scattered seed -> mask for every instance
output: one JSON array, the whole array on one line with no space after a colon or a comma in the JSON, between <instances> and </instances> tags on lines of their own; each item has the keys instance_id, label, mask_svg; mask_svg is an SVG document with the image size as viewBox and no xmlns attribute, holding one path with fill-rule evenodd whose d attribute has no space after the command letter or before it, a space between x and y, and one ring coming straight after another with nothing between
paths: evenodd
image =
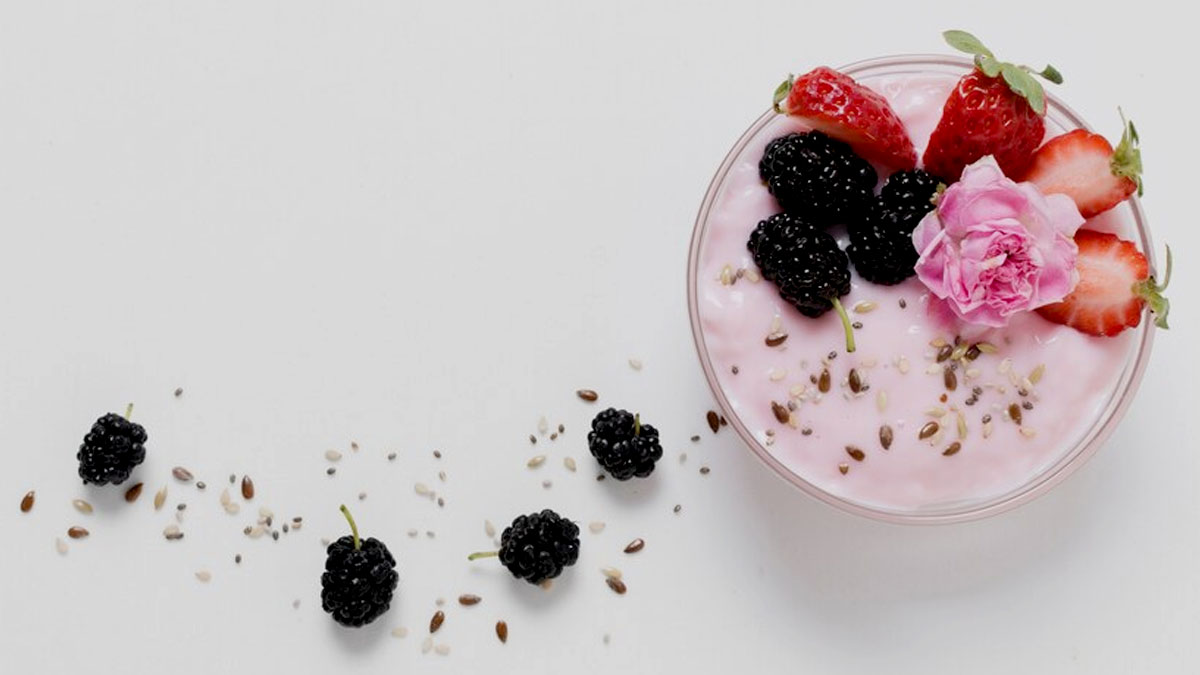
<instances>
[{"instance_id":1,"label":"scattered seed","mask_svg":"<svg viewBox=\"0 0 1200 675\"><path fill-rule=\"evenodd\" d=\"M1022 407L1023 409L1028 411L1033 409L1034 407L1033 403L1027 400L1022 402Z\"/></svg>"},{"instance_id":2,"label":"scattered seed","mask_svg":"<svg viewBox=\"0 0 1200 675\"><path fill-rule=\"evenodd\" d=\"M327 460L331 462L336 462L341 460L343 456L341 452L336 450L332 449L325 451L324 455Z\"/></svg>"},{"instance_id":3,"label":"scattered seed","mask_svg":"<svg viewBox=\"0 0 1200 675\"><path fill-rule=\"evenodd\" d=\"M1019 432L1024 436L1028 438L1033 438L1036 434L1036 430L1023 426L1019 428Z\"/></svg>"},{"instance_id":4,"label":"scattered seed","mask_svg":"<svg viewBox=\"0 0 1200 675\"><path fill-rule=\"evenodd\" d=\"M860 321L854 321L851 325L853 329L857 330L861 330L863 327L863 323Z\"/></svg>"},{"instance_id":5,"label":"scattered seed","mask_svg":"<svg viewBox=\"0 0 1200 675\"><path fill-rule=\"evenodd\" d=\"M573 457L567 456L569 457L564 457L563 462L564 466L568 471L575 472L577 467L576 466L576 462Z\"/></svg>"},{"instance_id":6,"label":"scattered seed","mask_svg":"<svg viewBox=\"0 0 1200 675\"><path fill-rule=\"evenodd\" d=\"M430 634L436 633L443 624L445 617L443 611L437 610L430 620L429 629Z\"/></svg>"},{"instance_id":7,"label":"scattered seed","mask_svg":"<svg viewBox=\"0 0 1200 675\"><path fill-rule=\"evenodd\" d=\"M848 384L852 392L859 393L862 389L863 384L859 373L857 369L851 367L848 377Z\"/></svg>"},{"instance_id":8,"label":"scattered seed","mask_svg":"<svg viewBox=\"0 0 1200 675\"><path fill-rule=\"evenodd\" d=\"M388 453L387 458L390 461L394 461L397 457L397 453L395 452L392 452Z\"/></svg>"},{"instance_id":9,"label":"scattered seed","mask_svg":"<svg viewBox=\"0 0 1200 675\"><path fill-rule=\"evenodd\" d=\"M57 552L61 555L65 555L68 551L68 546L66 542L60 538L55 538L55 548Z\"/></svg>"},{"instance_id":10,"label":"scattered seed","mask_svg":"<svg viewBox=\"0 0 1200 675\"><path fill-rule=\"evenodd\" d=\"M812 428L806 427L802 429L801 430L802 435L806 436L810 436L813 432Z\"/></svg>"},{"instance_id":11,"label":"scattered seed","mask_svg":"<svg viewBox=\"0 0 1200 675\"><path fill-rule=\"evenodd\" d=\"M553 483L550 479L546 479L542 481L542 487L545 489L549 489L551 488Z\"/></svg>"},{"instance_id":12,"label":"scattered seed","mask_svg":"<svg viewBox=\"0 0 1200 675\"><path fill-rule=\"evenodd\" d=\"M640 538L636 538L627 545L624 550L624 553L629 554L635 553L642 550L645 544L644 540Z\"/></svg>"},{"instance_id":13,"label":"scattered seed","mask_svg":"<svg viewBox=\"0 0 1200 675\"><path fill-rule=\"evenodd\" d=\"M1044 375L1045 371L1045 364L1038 364L1027 378L1030 383L1035 385L1038 384Z\"/></svg>"},{"instance_id":14,"label":"scattered seed","mask_svg":"<svg viewBox=\"0 0 1200 675\"><path fill-rule=\"evenodd\" d=\"M709 410L706 414L706 420L709 427L714 434L718 432L720 427L719 416L715 411Z\"/></svg>"},{"instance_id":15,"label":"scattered seed","mask_svg":"<svg viewBox=\"0 0 1200 675\"><path fill-rule=\"evenodd\" d=\"M124 498L127 503L132 503L137 501L143 489L143 483L139 482L129 488L124 494Z\"/></svg>"},{"instance_id":16,"label":"scattered seed","mask_svg":"<svg viewBox=\"0 0 1200 675\"><path fill-rule=\"evenodd\" d=\"M836 359L838 354L836 350L833 350L828 353L826 357L827 360L831 361L835 359Z\"/></svg>"},{"instance_id":17,"label":"scattered seed","mask_svg":"<svg viewBox=\"0 0 1200 675\"><path fill-rule=\"evenodd\" d=\"M422 642L421 649L421 653L425 654L431 651L433 647L433 641L431 637L426 637Z\"/></svg>"},{"instance_id":18,"label":"scattered seed","mask_svg":"<svg viewBox=\"0 0 1200 675\"><path fill-rule=\"evenodd\" d=\"M537 439L535 435L530 433L529 438L530 443L535 445L537 443Z\"/></svg>"},{"instance_id":19,"label":"scattered seed","mask_svg":"<svg viewBox=\"0 0 1200 675\"><path fill-rule=\"evenodd\" d=\"M943 369L943 381L945 388L949 391L956 391L958 383L956 374L953 369L948 368Z\"/></svg>"},{"instance_id":20,"label":"scattered seed","mask_svg":"<svg viewBox=\"0 0 1200 675\"><path fill-rule=\"evenodd\" d=\"M207 583L211 580L212 576L210 572L205 570L202 570L195 573L196 578L203 583Z\"/></svg>"},{"instance_id":21,"label":"scattered seed","mask_svg":"<svg viewBox=\"0 0 1200 675\"><path fill-rule=\"evenodd\" d=\"M958 361L964 358L969 348L969 346L965 343L961 343L956 346L950 356L950 360L954 361Z\"/></svg>"},{"instance_id":22,"label":"scattered seed","mask_svg":"<svg viewBox=\"0 0 1200 675\"><path fill-rule=\"evenodd\" d=\"M626 584L619 578L610 577L606 577L606 583L613 591L619 595L625 594L627 590Z\"/></svg>"},{"instance_id":23,"label":"scattered seed","mask_svg":"<svg viewBox=\"0 0 1200 675\"><path fill-rule=\"evenodd\" d=\"M941 418L946 414L946 410L943 408L935 406L927 409L924 411L926 415L931 416L937 418Z\"/></svg>"},{"instance_id":24,"label":"scattered seed","mask_svg":"<svg viewBox=\"0 0 1200 675\"><path fill-rule=\"evenodd\" d=\"M73 539L79 539L87 537L90 534L88 530L79 526L71 526L67 532L69 537Z\"/></svg>"},{"instance_id":25,"label":"scattered seed","mask_svg":"<svg viewBox=\"0 0 1200 675\"><path fill-rule=\"evenodd\" d=\"M787 407L771 400L771 405L772 411L777 421L782 424L788 423L790 419L790 412Z\"/></svg>"},{"instance_id":26,"label":"scattered seed","mask_svg":"<svg viewBox=\"0 0 1200 675\"><path fill-rule=\"evenodd\" d=\"M708 475L711 471L709 467L707 466L701 466L698 472L702 475Z\"/></svg>"},{"instance_id":27,"label":"scattered seed","mask_svg":"<svg viewBox=\"0 0 1200 675\"><path fill-rule=\"evenodd\" d=\"M408 628L401 626L394 628L391 632L391 636L398 638L403 638L407 637L408 633Z\"/></svg>"},{"instance_id":28,"label":"scattered seed","mask_svg":"<svg viewBox=\"0 0 1200 675\"><path fill-rule=\"evenodd\" d=\"M967 423L964 415L961 411L956 411L956 417L958 438L965 441L968 431Z\"/></svg>"},{"instance_id":29,"label":"scattered seed","mask_svg":"<svg viewBox=\"0 0 1200 675\"><path fill-rule=\"evenodd\" d=\"M823 369L819 376L817 384L818 386L818 390L822 393L826 393L830 391L831 387L832 379L828 369Z\"/></svg>"},{"instance_id":30,"label":"scattered seed","mask_svg":"<svg viewBox=\"0 0 1200 675\"><path fill-rule=\"evenodd\" d=\"M458 599L459 604L465 606L470 606L478 604L482 599L480 596L472 594L461 594Z\"/></svg>"},{"instance_id":31,"label":"scattered seed","mask_svg":"<svg viewBox=\"0 0 1200 675\"><path fill-rule=\"evenodd\" d=\"M910 366L909 362L907 358L901 355L897 362L897 368L901 374L906 374L910 371Z\"/></svg>"},{"instance_id":32,"label":"scattered seed","mask_svg":"<svg viewBox=\"0 0 1200 675\"><path fill-rule=\"evenodd\" d=\"M357 452L359 449L359 444L355 441L351 441L350 446L352 451Z\"/></svg>"},{"instance_id":33,"label":"scattered seed","mask_svg":"<svg viewBox=\"0 0 1200 675\"><path fill-rule=\"evenodd\" d=\"M550 441L554 441L558 438L558 434L559 433L555 432L550 434Z\"/></svg>"},{"instance_id":34,"label":"scattered seed","mask_svg":"<svg viewBox=\"0 0 1200 675\"><path fill-rule=\"evenodd\" d=\"M981 354L981 350L979 349L978 345L971 345L967 350L964 356L967 360L972 361L976 360Z\"/></svg>"},{"instance_id":35,"label":"scattered seed","mask_svg":"<svg viewBox=\"0 0 1200 675\"><path fill-rule=\"evenodd\" d=\"M932 437L940 430L940 426L937 422L931 421L922 426L918 434L918 440L926 440Z\"/></svg>"},{"instance_id":36,"label":"scattered seed","mask_svg":"<svg viewBox=\"0 0 1200 675\"><path fill-rule=\"evenodd\" d=\"M506 643L508 635L508 627L506 621L500 620L496 622L495 631L498 638L502 643Z\"/></svg>"},{"instance_id":37,"label":"scattered seed","mask_svg":"<svg viewBox=\"0 0 1200 675\"><path fill-rule=\"evenodd\" d=\"M788 333L774 332L767 335L764 340L767 347L776 347L782 345L788 338Z\"/></svg>"},{"instance_id":38,"label":"scattered seed","mask_svg":"<svg viewBox=\"0 0 1200 675\"><path fill-rule=\"evenodd\" d=\"M870 301L859 301L853 306L852 310L856 313L862 314L870 312L877 308L877 303Z\"/></svg>"},{"instance_id":39,"label":"scattered seed","mask_svg":"<svg viewBox=\"0 0 1200 675\"><path fill-rule=\"evenodd\" d=\"M1022 423L1022 415L1021 408L1015 403L1011 403L1008 407L1007 411L1010 418L1019 425Z\"/></svg>"},{"instance_id":40,"label":"scattered seed","mask_svg":"<svg viewBox=\"0 0 1200 675\"><path fill-rule=\"evenodd\" d=\"M586 389L581 389L576 392L578 397L583 400L589 402L594 402L598 400L598 394L594 390Z\"/></svg>"},{"instance_id":41,"label":"scattered seed","mask_svg":"<svg viewBox=\"0 0 1200 675\"><path fill-rule=\"evenodd\" d=\"M527 467L532 468L536 468L540 466L544 463L546 459L546 455L537 455L527 461Z\"/></svg>"},{"instance_id":42,"label":"scattered seed","mask_svg":"<svg viewBox=\"0 0 1200 675\"><path fill-rule=\"evenodd\" d=\"M628 361L629 365L633 370L637 371L641 371L643 367L643 363L640 359L634 358L630 358Z\"/></svg>"},{"instance_id":43,"label":"scattered seed","mask_svg":"<svg viewBox=\"0 0 1200 675\"><path fill-rule=\"evenodd\" d=\"M888 402L888 397L886 391L881 390L877 393L876 400L876 405L879 412L883 412L886 410Z\"/></svg>"},{"instance_id":44,"label":"scattered seed","mask_svg":"<svg viewBox=\"0 0 1200 675\"><path fill-rule=\"evenodd\" d=\"M328 467L326 470L327 475L331 476L335 474L336 472L336 467Z\"/></svg>"},{"instance_id":45,"label":"scattered seed","mask_svg":"<svg viewBox=\"0 0 1200 675\"><path fill-rule=\"evenodd\" d=\"M205 490L207 486L205 482L199 480L196 484L197 489L201 490Z\"/></svg>"},{"instance_id":46,"label":"scattered seed","mask_svg":"<svg viewBox=\"0 0 1200 675\"><path fill-rule=\"evenodd\" d=\"M906 299L902 298L898 299L898 304L901 309L905 309L907 307L907 303Z\"/></svg>"},{"instance_id":47,"label":"scattered seed","mask_svg":"<svg viewBox=\"0 0 1200 675\"><path fill-rule=\"evenodd\" d=\"M445 656L449 654L451 647L447 644L443 643L438 645L433 649L438 655Z\"/></svg>"},{"instance_id":48,"label":"scattered seed","mask_svg":"<svg viewBox=\"0 0 1200 675\"><path fill-rule=\"evenodd\" d=\"M601 532L605 529L606 524L601 521L594 521L589 524L589 529L593 534L597 534Z\"/></svg>"},{"instance_id":49,"label":"scattered seed","mask_svg":"<svg viewBox=\"0 0 1200 675\"><path fill-rule=\"evenodd\" d=\"M681 509L682 508L680 504L676 504L673 508L673 512L677 514L680 513Z\"/></svg>"},{"instance_id":50,"label":"scattered seed","mask_svg":"<svg viewBox=\"0 0 1200 675\"><path fill-rule=\"evenodd\" d=\"M494 524L489 520L485 520L484 527L486 536L490 538L495 537L496 533L496 529Z\"/></svg>"},{"instance_id":51,"label":"scattered seed","mask_svg":"<svg viewBox=\"0 0 1200 675\"><path fill-rule=\"evenodd\" d=\"M601 568L601 572L606 578L621 579L622 577L622 573L619 569L610 566L606 566Z\"/></svg>"},{"instance_id":52,"label":"scattered seed","mask_svg":"<svg viewBox=\"0 0 1200 675\"><path fill-rule=\"evenodd\" d=\"M945 456L951 456L959 452L961 448L961 443L957 441L950 443L950 445L941 453Z\"/></svg>"},{"instance_id":53,"label":"scattered seed","mask_svg":"<svg viewBox=\"0 0 1200 675\"><path fill-rule=\"evenodd\" d=\"M943 344L939 349L936 356L936 362L940 363L949 359L954 351L953 347L947 344Z\"/></svg>"},{"instance_id":54,"label":"scattered seed","mask_svg":"<svg viewBox=\"0 0 1200 675\"><path fill-rule=\"evenodd\" d=\"M33 508L35 501L35 491L31 490L24 495L20 503L20 512L27 513Z\"/></svg>"},{"instance_id":55,"label":"scattered seed","mask_svg":"<svg viewBox=\"0 0 1200 675\"><path fill-rule=\"evenodd\" d=\"M242 561L242 555L240 554L236 554L234 560L235 560L235 564L240 564Z\"/></svg>"},{"instance_id":56,"label":"scattered seed","mask_svg":"<svg viewBox=\"0 0 1200 675\"><path fill-rule=\"evenodd\" d=\"M244 499L249 500L253 499L255 492L253 481L248 475L243 475L241 483L241 493Z\"/></svg>"},{"instance_id":57,"label":"scattered seed","mask_svg":"<svg viewBox=\"0 0 1200 675\"><path fill-rule=\"evenodd\" d=\"M176 466L172 471L173 476L178 480L184 482L191 482L193 479L193 474L185 468Z\"/></svg>"},{"instance_id":58,"label":"scattered seed","mask_svg":"<svg viewBox=\"0 0 1200 675\"><path fill-rule=\"evenodd\" d=\"M367 492L360 492L358 495L358 499L361 501L365 500L367 496Z\"/></svg>"},{"instance_id":59,"label":"scattered seed","mask_svg":"<svg viewBox=\"0 0 1200 675\"><path fill-rule=\"evenodd\" d=\"M993 354L997 352L997 348L993 345L989 343L985 342L978 342L975 346L980 352L988 354Z\"/></svg>"},{"instance_id":60,"label":"scattered seed","mask_svg":"<svg viewBox=\"0 0 1200 675\"><path fill-rule=\"evenodd\" d=\"M1004 358L997 367L997 372L1001 374L1005 374L1009 373L1012 367L1012 358Z\"/></svg>"},{"instance_id":61,"label":"scattered seed","mask_svg":"<svg viewBox=\"0 0 1200 675\"><path fill-rule=\"evenodd\" d=\"M177 512L178 511L182 511L186 509L188 504L184 503L178 503L176 507Z\"/></svg>"},{"instance_id":62,"label":"scattered seed","mask_svg":"<svg viewBox=\"0 0 1200 675\"><path fill-rule=\"evenodd\" d=\"M435 449L432 454L437 459L441 459L442 457L442 452L439 450Z\"/></svg>"},{"instance_id":63,"label":"scattered seed","mask_svg":"<svg viewBox=\"0 0 1200 675\"><path fill-rule=\"evenodd\" d=\"M892 429L889 425L885 424L879 429L879 438L881 446L885 450L889 450L894 438L894 433Z\"/></svg>"},{"instance_id":64,"label":"scattered seed","mask_svg":"<svg viewBox=\"0 0 1200 675\"><path fill-rule=\"evenodd\" d=\"M993 431L993 425L991 421L983 423L982 434L985 439L990 437Z\"/></svg>"},{"instance_id":65,"label":"scattered seed","mask_svg":"<svg viewBox=\"0 0 1200 675\"><path fill-rule=\"evenodd\" d=\"M731 367L731 374L736 375L740 373L738 366L735 365Z\"/></svg>"},{"instance_id":66,"label":"scattered seed","mask_svg":"<svg viewBox=\"0 0 1200 675\"><path fill-rule=\"evenodd\" d=\"M846 475L848 472L850 467L848 463L838 463L838 469L842 475Z\"/></svg>"},{"instance_id":67,"label":"scattered seed","mask_svg":"<svg viewBox=\"0 0 1200 675\"><path fill-rule=\"evenodd\" d=\"M178 397L182 396L183 392L183 388L181 387L177 387L174 391L174 396L178 398Z\"/></svg>"},{"instance_id":68,"label":"scattered seed","mask_svg":"<svg viewBox=\"0 0 1200 675\"><path fill-rule=\"evenodd\" d=\"M865 458L865 453L860 449L854 446L846 446L845 449L848 455L856 461L862 462Z\"/></svg>"},{"instance_id":69,"label":"scattered seed","mask_svg":"<svg viewBox=\"0 0 1200 675\"><path fill-rule=\"evenodd\" d=\"M90 503L81 499L72 499L72 504L77 511L84 514L92 514L94 509Z\"/></svg>"},{"instance_id":70,"label":"scattered seed","mask_svg":"<svg viewBox=\"0 0 1200 675\"><path fill-rule=\"evenodd\" d=\"M167 495L167 487L165 484L155 495L153 504L156 511L162 508Z\"/></svg>"}]
</instances>

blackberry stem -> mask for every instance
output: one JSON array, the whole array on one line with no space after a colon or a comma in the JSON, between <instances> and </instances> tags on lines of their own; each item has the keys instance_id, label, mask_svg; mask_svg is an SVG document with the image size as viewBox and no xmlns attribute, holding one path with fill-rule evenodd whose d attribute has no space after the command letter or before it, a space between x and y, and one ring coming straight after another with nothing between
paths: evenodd
<instances>
[{"instance_id":1,"label":"blackberry stem","mask_svg":"<svg viewBox=\"0 0 1200 675\"><path fill-rule=\"evenodd\" d=\"M340 506L340 510L348 522L352 531L354 544L354 548L356 551L361 549L361 543L358 530L355 522L347 507L344 504Z\"/></svg>"},{"instance_id":2,"label":"blackberry stem","mask_svg":"<svg viewBox=\"0 0 1200 675\"><path fill-rule=\"evenodd\" d=\"M846 342L846 349L847 353L852 353L856 349L852 326L848 316L844 308L837 297L832 297L831 303L838 314L843 325Z\"/></svg>"},{"instance_id":3,"label":"blackberry stem","mask_svg":"<svg viewBox=\"0 0 1200 675\"><path fill-rule=\"evenodd\" d=\"M486 551L482 552L477 552L469 554L468 559L470 561L472 561L483 558L496 557L499 555L499 551Z\"/></svg>"},{"instance_id":4,"label":"blackberry stem","mask_svg":"<svg viewBox=\"0 0 1200 675\"><path fill-rule=\"evenodd\" d=\"M126 408L124 417L128 420L130 420L132 415L134 405L131 401L130 403L128 403Z\"/></svg>"},{"instance_id":5,"label":"blackberry stem","mask_svg":"<svg viewBox=\"0 0 1200 675\"><path fill-rule=\"evenodd\" d=\"M641 425L640 422L640 413L635 414L634 427L634 437L640 436Z\"/></svg>"}]
</instances>

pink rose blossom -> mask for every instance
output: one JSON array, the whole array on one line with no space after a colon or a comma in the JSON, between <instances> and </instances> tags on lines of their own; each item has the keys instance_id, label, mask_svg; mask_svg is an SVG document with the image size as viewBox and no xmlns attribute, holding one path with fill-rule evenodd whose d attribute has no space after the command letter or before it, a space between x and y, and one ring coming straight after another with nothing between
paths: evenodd
<instances>
[{"instance_id":1,"label":"pink rose blossom","mask_svg":"<svg viewBox=\"0 0 1200 675\"><path fill-rule=\"evenodd\" d=\"M1031 183L1017 183L1004 176L993 157L987 156L966 167L959 181L948 188L940 197L937 208L924 217L913 233L913 241L920 257L915 267L918 278L963 321L994 327L1004 327L1011 315L1062 300L1075 287L1078 277L1074 267L1078 250L1072 236L1084 221L1072 199L1062 194L1044 195Z\"/></svg>"}]
</instances>

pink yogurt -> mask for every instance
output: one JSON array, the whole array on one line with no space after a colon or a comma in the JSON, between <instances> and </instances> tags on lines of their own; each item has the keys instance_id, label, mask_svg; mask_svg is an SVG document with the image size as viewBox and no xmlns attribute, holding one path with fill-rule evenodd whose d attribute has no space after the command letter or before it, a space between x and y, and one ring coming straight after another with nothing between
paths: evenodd
<instances>
[{"instance_id":1,"label":"pink yogurt","mask_svg":"<svg viewBox=\"0 0 1200 675\"><path fill-rule=\"evenodd\" d=\"M732 410L773 457L797 476L830 494L872 509L907 513L945 510L993 500L1018 490L1063 457L1087 433L1110 400L1136 344L1131 330L1113 338L1095 338L1046 321L1032 313L1016 316L1006 328L986 330L958 324L928 312L929 292L914 278L892 287L871 284L853 275L851 293L841 299L853 321L861 321L855 353L846 354L841 324L833 311L816 320L803 317L780 298L773 284L758 280L745 241L758 222L780 210L758 177L757 164L768 141L805 127L781 115L755 135L731 166L711 209L699 255L697 290L699 320L713 368ZM920 156L957 76L947 74L881 76L861 81L885 96L907 128ZM952 361L936 362L938 339L952 345L956 337L993 346L972 361L956 361L955 390L948 390L943 368ZM1125 206L1090 220L1085 227L1133 237L1132 216ZM793 405L789 423L780 423L771 405ZM774 330L789 335L784 344L768 348L764 338ZM854 394L847 379L853 367L866 387ZM815 382L827 368L832 388L823 394ZM926 440L919 439L920 430L933 421L941 430ZM886 425L892 432L891 448L883 449L879 433ZM747 271L730 285L727 269ZM1020 424L1008 412L1014 404L1020 415ZM1048 123L1047 136L1064 132ZM844 249L844 231L834 231Z\"/></svg>"}]
</instances>

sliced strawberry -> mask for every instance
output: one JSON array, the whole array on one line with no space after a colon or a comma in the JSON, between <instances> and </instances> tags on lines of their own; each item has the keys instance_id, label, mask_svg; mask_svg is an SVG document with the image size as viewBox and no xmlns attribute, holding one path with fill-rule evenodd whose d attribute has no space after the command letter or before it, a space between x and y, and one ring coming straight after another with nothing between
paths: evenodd
<instances>
[{"instance_id":1,"label":"sliced strawberry","mask_svg":"<svg viewBox=\"0 0 1200 675\"><path fill-rule=\"evenodd\" d=\"M917 159L915 149L901 121L883 97L844 74L826 67L819 67L797 78L790 78L779 86L775 92L774 105L776 110L800 118L810 127L849 144L859 155L898 170L915 169Z\"/></svg>"},{"instance_id":2,"label":"sliced strawberry","mask_svg":"<svg viewBox=\"0 0 1200 675\"><path fill-rule=\"evenodd\" d=\"M1148 261L1132 242L1120 239L1112 234L1079 229L1074 238L1079 250L1076 265L1080 278L1074 290L1061 302L1044 306L1036 310L1045 319L1097 336L1113 336L1128 328L1138 326L1147 304L1156 316L1155 325L1167 329L1168 300L1162 295L1170 278L1171 258L1168 248L1166 276L1162 285L1158 285L1149 273Z\"/></svg>"},{"instance_id":3,"label":"sliced strawberry","mask_svg":"<svg viewBox=\"0 0 1200 675\"><path fill-rule=\"evenodd\" d=\"M1017 176L1023 173L1044 136L1045 93L1029 68L1000 61L973 36L962 31L948 31L943 35L952 47L974 55L976 69L963 76L947 98L940 120L932 133L923 157L924 169L954 182L959 178L964 167L987 155L992 155L1007 176ZM1052 82L1061 83L1061 75L1050 65L1037 74Z\"/></svg>"},{"instance_id":4,"label":"sliced strawberry","mask_svg":"<svg viewBox=\"0 0 1200 675\"><path fill-rule=\"evenodd\" d=\"M1059 193L1068 195L1074 200L1081 214L1087 218L1111 209L1136 191L1141 194L1142 187L1140 175L1142 168L1137 133L1132 123L1127 121L1120 143L1115 151L1104 137L1082 129L1078 129L1051 139L1037 151L1024 180L1032 182L1045 194Z\"/></svg>"}]
</instances>

